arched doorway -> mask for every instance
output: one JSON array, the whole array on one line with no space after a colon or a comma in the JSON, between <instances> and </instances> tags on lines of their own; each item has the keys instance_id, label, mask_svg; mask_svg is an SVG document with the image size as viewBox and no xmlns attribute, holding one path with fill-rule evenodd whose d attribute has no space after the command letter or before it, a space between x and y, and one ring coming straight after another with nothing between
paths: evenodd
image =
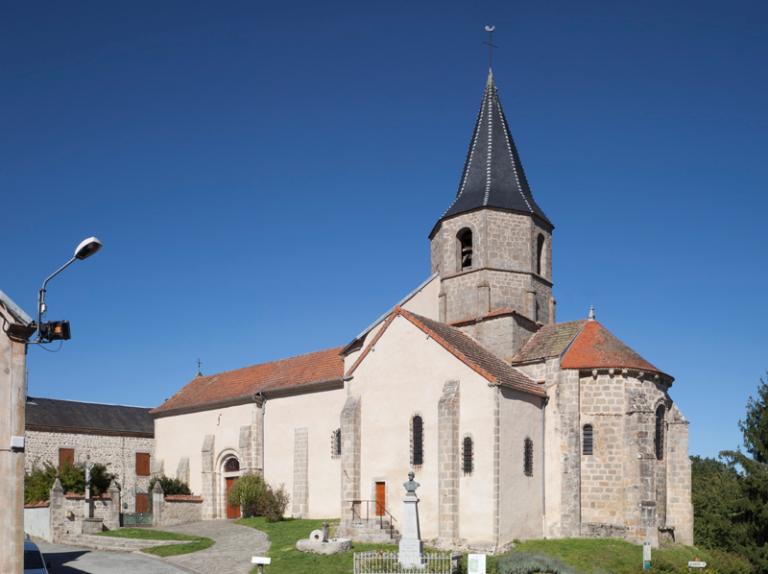
<instances>
[{"instance_id":1,"label":"arched doorway","mask_svg":"<svg viewBox=\"0 0 768 574\"><path fill-rule=\"evenodd\" d=\"M239 460L235 455L230 455L223 460L221 469L221 473L224 483L224 506L226 509L226 519L235 519L241 517L241 509L239 505L233 505L229 504L229 493L237 481L241 473Z\"/></svg>"}]
</instances>

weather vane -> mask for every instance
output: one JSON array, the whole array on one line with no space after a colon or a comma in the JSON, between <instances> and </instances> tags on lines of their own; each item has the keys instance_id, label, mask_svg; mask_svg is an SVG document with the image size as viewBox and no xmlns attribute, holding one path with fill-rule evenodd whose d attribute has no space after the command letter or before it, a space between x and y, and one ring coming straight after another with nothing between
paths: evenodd
<instances>
[{"instance_id":1,"label":"weather vane","mask_svg":"<svg viewBox=\"0 0 768 574\"><path fill-rule=\"evenodd\" d=\"M492 67L492 63L493 49L499 47L493 44L493 33L495 30L495 26L491 25L486 25L485 30L488 34L488 41L483 43L489 47L489 69L493 68Z\"/></svg>"}]
</instances>

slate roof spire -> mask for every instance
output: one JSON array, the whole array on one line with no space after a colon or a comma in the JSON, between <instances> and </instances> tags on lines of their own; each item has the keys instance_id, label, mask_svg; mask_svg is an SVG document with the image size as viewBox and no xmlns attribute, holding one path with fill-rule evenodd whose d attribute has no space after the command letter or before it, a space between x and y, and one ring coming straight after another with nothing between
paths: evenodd
<instances>
[{"instance_id":1,"label":"slate roof spire","mask_svg":"<svg viewBox=\"0 0 768 574\"><path fill-rule=\"evenodd\" d=\"M442 221L459 214L484 208L516 212L534 216L551 226L552 224L534 199L504 113L501 104L492 71L490 67L480 109L471 140L464 168L455 199L437 223L430 236L434 236Z\"/></svg>"}]
</instances>

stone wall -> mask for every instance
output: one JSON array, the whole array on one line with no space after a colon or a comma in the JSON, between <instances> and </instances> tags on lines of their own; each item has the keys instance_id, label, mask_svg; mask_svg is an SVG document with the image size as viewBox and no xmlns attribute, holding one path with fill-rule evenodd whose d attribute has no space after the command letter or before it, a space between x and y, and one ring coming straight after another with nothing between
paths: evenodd
<instances>
[{"instance_id":1,"label":"stone wall","mask_svg":"<svg viewBox=\"0 0 768 574\"><path fill-rule=\"evenodd\" d=\"M308 428L294 428L293 470L292 516L295 518L302 518L306 516L308 511L309 481L308 469L309 447Z\"/></svg>"},{"instance_id":2,"label":"stone wall","mask_svg":"<svg viewBox=\"0 0 768 574\"><path fill-rule=\"evenodd\" d=\"M83 494L64 493L61 483L57 478L50 493L49 508L51 542L72 541L83 533L84 523L90 514L89 505ZM113 530L120 527L120 493L114 481L106 494L92 501L93 517L103 520L101 526L106 530Z\"/></svg>"},{"instance_id":3,"label":"stone wall","mask_svg":"<svg viewBox=\"0 0 768 574\"><path fill-rule=\"evenodd\" d=\"M167 495L162 497L162 504L153 503L153 526L170 526L200 521L202 518L203 498L192 495Z\"/></svg>"},{"instance_id":4,"label":"stone wall","mask_svg":"<svg viewBox=\"0 0 768 574\"><path fill-rule=\"evenodd\" d=\"M136 476L136 453L149 453L150 457L154 457L154 439L137 437L33 431L26 431L25 471L30 472L35 466L42 467L46 461L58 467L59 448L71 448L75 450L75 463L87 463L86 457L90 456L89 462L104 464L109 472L115 475L117 481L120 486L122 503L127 505L127 512L133 512L135 507L135 492L147 493L151 476Z\"/></svg>"},{"instance_id":5,"label":"stone wall","mask_svg":"<svg viewBox=\"0 0 768 574\"><path fill-rule=\"evenodd\" d=\"M693 509L691 497L691 464L688 452L688 422L674 404L668 416L667 462L666 517L666 527L673 530L675 541L684 544L693 545Z\"/></svg>"},{"instance_id":6,"label":"stone wall","mask_svg":"<svg viewBox=\"0 0 768 574\"><path fill-rule=\"evenodd\" d=\"M487 349L502 359L507 359L513 356L528 340L538 328L534 323L516 314L507 314L485 318L457 325L459 329L480 343Z\"/></svg>"},{"instance_id":7,"label":"stone wall","mask_svg":"<svg viewBox=\"0 0 768 574\"><path fill-rule=\"evenodd\" d=\"M342 526L352 522L353 512L352 501L360 499L361 451L361 400L359 396L349 396L341 412L340 424L342 444L341 465L341 513Z\"/></svg>"},{"instance_id":8,"label":"stone wall","mask_svg":"<svg viewBox=\"0 0 768 574\"><path fill-rule=\"evenodd\" d=\"M492 210L480 210L443 221L431 244L432 270L441 276L441 320L451 322L481 316L491 309L509 307L543 324L553 320L553 309L551 291L551 237L549 232L528 216ZM472 267L461 270L457 233L464 228L472 229L473 241ZM537 239L540 234L545 238L542 275L537 275Z\"/></svg>"},{"instance_id":9,"label":"stone wall","mask_svg":"<svg viewBox=\"0 0 768 574\"><path fill-rule=\"evenodd\" d=\"M443 387L443 393L438 403L438 542L441 546L450 547L456 544L459 538L459 497L460 471L459 456L460 452L459 437L459 404L460 398L458 381L447 381Z\"/></svg>"}]
</instances>

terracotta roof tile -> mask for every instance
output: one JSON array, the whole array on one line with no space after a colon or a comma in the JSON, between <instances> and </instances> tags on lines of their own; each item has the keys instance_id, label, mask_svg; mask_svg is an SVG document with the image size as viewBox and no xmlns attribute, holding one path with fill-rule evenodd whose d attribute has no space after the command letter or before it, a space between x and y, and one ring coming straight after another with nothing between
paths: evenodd
<instances>
[{"instance_id":1,"label":"terracotta roof tile","mask_svg":"<svg viewBox=\"0 0 768 574\"><path fill-rule=\"evenodd\" d=\"M588 321L566 352L561 362L561 367L565 369L625 368L653 372L669 377L621 341L597 321Z\"/></svg>"},{"instance_id":2,"label":"terracotta roof tile","mask_svg":"<svg viewBox=\"0 0 768 574\"><path fill-rule=\"evenodd\" d=\"M339 347L280 360L251 366L208 376L199 376L195 378L159 407L151 411L152 415L171 411L182 410L213 404L250 398L256 393L287 389L316 383L341 380L344 372L343 358L340 354L341 348Z\"/></svg>"},{"instance_id":3,"label":"terracotta roof tile","mask_svg":"<svg viewBox=\"0 0 768 574\"><path fill-rule=\"evenodd\" d=\"M544 325L540 330L536 332L511 360L512 364L530 362L560 356L581 330L587 322L586 320L575 321Z\"/></svg>"}]
</instances>

